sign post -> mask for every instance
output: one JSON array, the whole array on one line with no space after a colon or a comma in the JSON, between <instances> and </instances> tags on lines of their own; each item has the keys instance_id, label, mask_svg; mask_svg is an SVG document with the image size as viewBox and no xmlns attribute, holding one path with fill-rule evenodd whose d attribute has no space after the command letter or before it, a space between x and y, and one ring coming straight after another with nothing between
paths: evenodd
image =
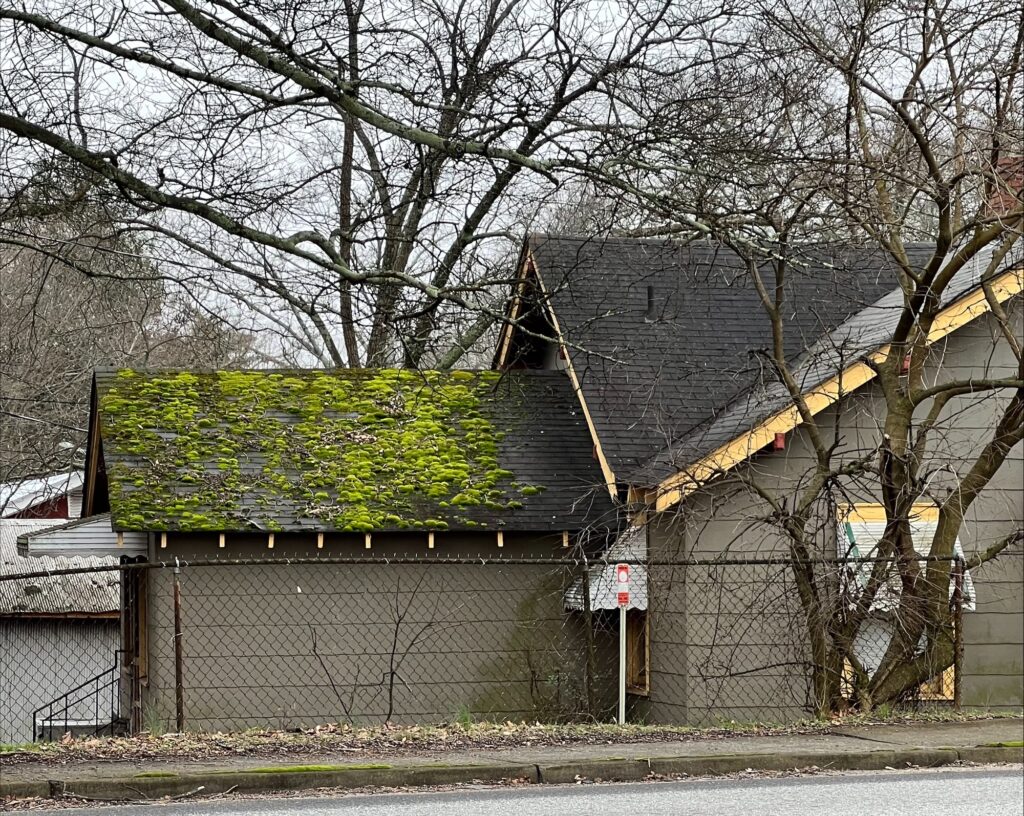
<instances>
[{"instance_id":1,"label":"sign post","mask_svg":"<svg viewBox=\"0 0 1024 816\"><path fill-rule=\"evenodd\" d=\"M616 568L617 588L617 601L619 609L619 684L618 721L620 725L625 724L626 712L626 644L627 636L626 613L629 600L629 566L625 564L618 564Z\"/></svg>"}]
</instances>

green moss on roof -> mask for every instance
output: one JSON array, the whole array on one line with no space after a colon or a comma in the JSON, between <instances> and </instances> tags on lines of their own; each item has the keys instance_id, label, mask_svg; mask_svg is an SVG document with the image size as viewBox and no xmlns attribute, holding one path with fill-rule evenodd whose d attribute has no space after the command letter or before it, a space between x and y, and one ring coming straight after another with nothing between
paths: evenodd
<instances>
[{"instance_id":1,"label":"green moss on roof","mask_svg":"<svg viewBox=\"0 0 1024 816\"><path fill-rule=\"evenodd\" d=\"M453 522L470 525L461 514L471 510L512 511L521 506L520 497L537 494L543 486L513 484L514 474L499 466L499 445L504 433L489 419L488 400L501 374L494 372L432 372L393 370L335 372L175 372L154 374L120 371L99 402L104 446L117 454L107 458L113 524L120 529L217 531L253 528L282 530L278 516L306 519L320 528L349 532L404 529L445 529Z\"/></svg>"}]
</instances>

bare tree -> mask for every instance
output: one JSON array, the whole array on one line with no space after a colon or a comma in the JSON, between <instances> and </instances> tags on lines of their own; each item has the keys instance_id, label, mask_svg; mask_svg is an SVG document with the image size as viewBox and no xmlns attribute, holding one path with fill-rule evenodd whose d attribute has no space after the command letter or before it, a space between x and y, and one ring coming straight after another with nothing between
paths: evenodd
<instances>
[{"instance_id":1,"label":"bare tree","mask_svg":"<svg viewBox=\"0 0 1024 816\"><path fill-rule=\"evenodd\" d=\"M89 383L94 369L103 366L237 366L253 360L253 337L230 330L195 304L176 301L146 255L145 246L117 230L99 201L76 200L61 183L67 179L49 167L49 195L20 200L16 212L9 201L0 225L0 278L0 479L0 483L12 483L81 465L89 406Z\"/></svg>"},{"instance_id":2,"label":"bare tree","mask_svg":"<svg viewBox=\"0 0 1024 816\"><path fill-rule=\"evenodd\" d=\"M967 514L1024 438L1024 365L1021 354L1019 302L1005 307L994 283L1021 266L1022 198L1022 55L1024 15L1018 3L962 4L871 3L843 5L788 1L756 3L742 33L756 55L745 68L749 89L736 100L760 114L747 133L745 148L715 173L688 174L684 166L689 143L672 141L672 85L662 87L658 114L649 121L662 135L656 157L648 149L630 164L657 167L650 186L656 225L650 232L694 232L686 208L679 220L665 215L683 198L700 201L713 232L748 261L748 283L755 288L771 324L772 344L761 353L769 382L733 407L754 414L774 395L785 395L779 410L795 410L810 450L809 465L790 479L766 479L755 464L726 471L728 463L690 472L688 492L715 480L732 479L753 497L749 521L774 530L791 556L813 673L814 707L820 715L850 706L865 709L900 698L953 662L953 642L948 591L955 542ZM877 336L877 323L817 345L815 359L794 358L788 344L792 312L806 305L787 301L787 280L803 273L811 251L828 253L832 244L860 245L879 256L900 293L884 318L897 314L885 336ZM996 326L992 354L1014 362L961 376L939 364L931 344L943 310L974 267ZM851 604L836 570L817 571L813 562L836 557L836 506L867 494L884 506L885 529L872 553L880 558ZM852 365L862 365L878 391L869 422L857 423L857 404L846 398L843 411L822 414L807 394L831 365L831 377ZM870 673L857 665L853 642L894 574L899 590L891 639L877 668ZM934 504L939 514L926 546L931 562L918 559L911 530L915 504ZM993 419L981 439L956 437L959 418L984 402ZM1016 528L968 558L968 566L977 568L1024 538ZM853 663L853 683L844 683L844 670Z\"/></svg>"},{"instance_id":3,"label":"bare tree","mask_svg":"<svg viewBox=\"0 0 1024 816\"><path fill-rule=\"evenodd\" d=\"M760 359L810 440L813 464L792 484L766 483L744 469L729 471L763 506L759 517L779 532L792 556L813 664L816 708L823 713L848 704L840 678L854 638L884 580L875 575L854 613L832 603L836 578L821 578L805 565L836 548L832 512L843 496L862 488L879 494L888 522L877 552L895 562L901 578L900 625L878 670L857 676L855 704L865 707L896 698L952 657L946 589L955 540L965 515L1024 436L1024 373L1019 336L994 287L1019 252L1021 228L1021 62L1024 22L1018 3L824 3L819 0L761 0L739 7L723 2L556 0L542 7L519 0L474 0L452 6L427 0L286 0L282 2L42 0L38 5L0 8L0 45L6 56L0 115L5 195L20 207L38 198L40 158L60 157L77 170L64 200L91 195L98 184L115 192L117 237L143 242L154 265L201 308L224 298L282 337L282 357L326 365L453 365L501 318L513 236L538 213L584 228L716 238L744 257L773 334ZM851 450L807 401L807 361L792 358L786 280L802 273L808 243L823 252L836 243L863 245L884 258L899 296L897 322L868 355L860 337L821 347L816 368L867 365L881 395L876 438ZM1016 361L1016 371L962 379L931 375L929 338L951 294L974 264L999 331L993 340ZM951 450L955 413L979 399L991 402L997 417L979 449ZM919 499L939 507L927 569L914 560L910 518ZM572 212L574 185L595 185L591 213ZM990 559L1021 536L1016 531L973 557L974 565Z\"/></svg>"},{"instance_id":4,"label":"bare tree","mask_svg":"<svg viewBox=\"0 0 1024 816\"><path fill-rule=\"evenodd\" d=\"M493 265L517 240L510 230L535 210L566 175L584 174L600 163L607 130L626 125L612 114L618 83L656 67L664 52L674 53L680 65L703 65L708 58L703 27L726 11L721 2L694 3L684 10L668 0L560 0L539 6L520 0L475 0L454 5L421 0L252 2L168 0L123 4L114 0L58 1L0 9L0 46L10 58L4 74L0 131L6 138L4 182L16 191L33 182L28 157L58 154L115 186L128 206L124 229L143 232L167 269L175 262L182 284L229 297L279 332L293 352L324 366L455 361L488 320L500 319L495 287L508 287Z\"/></svg>"}]
</instances>

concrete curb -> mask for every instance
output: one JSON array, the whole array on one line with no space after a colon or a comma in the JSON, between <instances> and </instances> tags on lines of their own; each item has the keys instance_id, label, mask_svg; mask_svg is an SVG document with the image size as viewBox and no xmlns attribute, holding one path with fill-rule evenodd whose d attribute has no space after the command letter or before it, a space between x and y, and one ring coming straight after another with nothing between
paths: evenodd
<instances>
[{"instance_id":1,"label":"concrete curb","mask_svg":"<svg viewBox=\"0 0 1024 816\"><path fill-rule=\"evenodd\" d=\"M156 776L53 780L48 782L24 782L0 783L0 795L15 798L59 798L64 796L103 800L145 800L181 796L191 793L210 795L232 792L251 793L331 787L337 788L426 786L472 782L495 782L512 779L522 779L535 783L539 781L536 764L488 764L462 765L424 764L407 766L368 768L364 766L312 771L277 771L257 772L231 771L200 774L171 774Z\"/></svg>"},{"instance_id":2,"label":"concrete curb","mask_svg":"<svg viewBox=\"0 0 1024 816\"><path fill-rule=\"evenodd\" d=\"M956 749L908 749L847 753L790 752L769 754L726 754L707 756L662 757L647 759L613 759L554 765L539 766L540 780L546 783L570 783L579 778L624 781L641 780L652 774L661 775L713 776L741 772L749 769L757 771L779 771L813 767L829 770L881 770L889 768L905 768L909 766L936 767L953 763L961 758ZM1014 761L1006 759L988 761Z\"/></svg>"},{"instance_id":3,"label":"concrete curb","mask_svg":"<svg viewBox=\"0 0 1024 816\"><path fill-rule=\"evenodd\" d=\"M980 746L973 748L963 748L959 750L961 760L979 764L1002 763L1024 763L1024 746L1013 747L995 746Z\"/></svg>"},{"instance_id":4,"label":"concrete curb","mask_svg":"<svg viewBox=\"0 0 1024 816\"><path fill-rule=\"evenodd\" d=\"M711 756L687 756L640 759L616 758L577 761L570 763L445 765L431 764L370 768L363 766L316 771L222 772L157 776L55 780L47 782L0 782L0 797L21 798L60 798L64 796L113 801L150 800L193 794L198 797L232 792L248 793L325 788L406 787L444 785L474 782L489 784L518 779L531 783L572 783L583 779L609 781L638 781L653 775L713 776L744 771L780 771L813 767L828 770L879 770L911 767L937 767L965 760L981 764L1024 762L1024 748L984 747L971 748L918 748L837 753L789 752L770 754L727 754Z\"/></svg>"}]
</instances>

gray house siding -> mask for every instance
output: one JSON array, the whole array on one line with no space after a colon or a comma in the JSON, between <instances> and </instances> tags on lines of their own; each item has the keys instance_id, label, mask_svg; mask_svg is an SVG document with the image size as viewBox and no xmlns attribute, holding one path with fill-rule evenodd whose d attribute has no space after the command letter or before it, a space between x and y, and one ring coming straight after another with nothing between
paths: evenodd
<instances>
[{"instance_id":1,"label":"gray house siding","mask_svg":"<svg viewBox=\"0 0 1024 816\"><path fill-rule=\"evenodd\" d=\"M297 727L332 721L381 722L432 722L469 714L496 719L532 717L555 718L577 712L585 696L582 618L564 611L562 594L575 576L563 567L525 564L411 563L327 564L189 567L181 573L186 718L189 729L223 730L258 726ZM362 537L329 536L321 555L350 557L375 554L433 559L562 556L561 538L507 534L500 552L493 534L437 534L436 550L427 551L425 534L374 536L372 552L362 551ZM149 573L149 675L143 701L143 722L172 726L175 712L172 576L166 569ZM267 550L265 537L230 540L223 558L311 555L309 537L277 537L273 554ZM216 556L215 538L173 536L161 559ZM393 691L389 691L392 665L396 666ZM396 607L404 618L396 623Z\"/></svg>"},{"instance_id":2,"label":"gray house siding","mask_svg":"<svg viewBox=\"0 0 1024 816\"><path fill-rule=\"evenodd\" d=\"M963 701L965 706L1019 710L1024 703L1024 547L1017 543L1002 556L973 572L978 598L977 611L965 615ZM1024 525L1024 445L1018 444L1010 453L996 477L972 505L959 535L967 556L984 549ZM947 379L960 379L984 372L984 376L1013 376L1016 369L1004 342L999 344L997 353L991 353L998 331L994 319L979 319L948 339L942 374ZM995 412L993 402L985 402L959 415L945 447L947 456L955 462L957 451L976 452L990 431ZM1024 337L1024 299L1018 297L1013 305L1014 333L1019 338ZM1005 405L1005 397L996 404Z\"/></svg>"},{"instance_id":3,"label":"gray house siding","mask_svg":"<svg viewBox=\"0 0 1024 816\"><path fill-rule=\"evenodd\" d=\"M20 743L33 741L33 711L112 667L120 641L118 620L49 620L38 618L0 618L0 743ZM95 700L90 699L70 708L67 716L71 720L110 722L112 713L109 695Z\"/></svg>"},{"instance_id":4,"label":"gray house siding","mask_svg":"<svg viewBox=\"0 0 1024 816\"><path fill-rule=\"evenodd\" d=\"M686 623L687 607L686 568L681 566L660 566L655 563L648 567L648 626L650 643L649 696L637 704L638 715L645 721L675 723L688 722L687 703L689 699L689 640ZM683 556L685 551L684 530L679 530L665 517L652 521L648 529L648 543L649 557L655 562Z\"/></svg>"},{"instance_id":5,"label":"gray house siding","mask_svg":"<svg viewBox=\"0 0 1024 816\"><path fill-rule=\"evenodd\" d=\"M805 683L797 663L803 658L793 628L798 612L782 566L732 565L720 567L688 566L655 566L651 568L651 685L647 718L650 722L705 725L727 720L739 721L793 719L804 715ZM723 491L723 495L694 497L685 508L685 518L665 518L650 531L651 560L686 558L711 560L726 552L733 558L764 556L779 545L770 531L752 523L746 495L730 496Z\"/></svg>"},{"instance_id":6,"label":"gray house siding","mask_svg":"<svg viewBox=\"0 0 1024 816\"><path fill-rule=\"evenodd\" d=\"M651 692L647 717L657 722L705 722L725 718L757 719L762 712L772 719L805 713L806 687L798 671L774 665L800 658L798 610L793 609L778 567L732 567L728 576L714 576L705 568L691 568L666 577L663 569L652 569ZM1024 695L1024 554L1018 545L973 573L978 599L977 611L965 614L964 705L1020 709ZM785 555L783 538L761 520L767 508L735 477L726 477L691 496L651 525L651 558L682 556L697 558ZM995 419L1009 398L1004 394L956 398L946 409L947 418L931 449L932 495L942 495L964 472L990 435ZM1024 449L1018 444L982 495L969 509L959 537L968 558L1019 528L1024 518ZM928 377L934 381L1015 375L1016 363L990 315L965 326L932 349ZM825 438L832 440L838 425L842 455L851 459L875 448L885 414L877 386L869 386L818 417ZM776 492L795 494L812 461L807 433L799 428L788 436L785 451L757 455L737 472L745 479L756 479ZM761 589L755 603L766 612L738 627L721 611L717 593L728 592L728 610L744 607L743 593ZM869 484L846 485L852 502L878 502L877 491ZM823 554L835 553L834 524L820 524L819 545ZM1020 297L1010 307L1017 336L1024 336L1024 311Z\"/></svg>"}]
</instances>

